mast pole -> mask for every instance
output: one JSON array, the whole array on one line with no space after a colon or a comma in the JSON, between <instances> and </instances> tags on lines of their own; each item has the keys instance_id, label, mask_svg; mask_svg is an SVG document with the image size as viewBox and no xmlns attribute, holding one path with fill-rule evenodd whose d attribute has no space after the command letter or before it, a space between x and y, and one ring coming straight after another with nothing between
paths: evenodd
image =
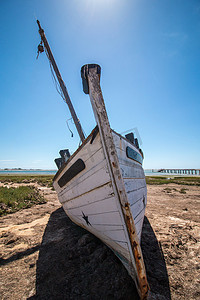
<instances>
[{"instance_id":1,"label":"mast pole","mask_svg":"<svg viewBox=\"0 0 200 300\"><path fill-rule=\"evenodd\" d=\"M83 142L85 138L79 119L77 117L76 113L72 104L64 82L58 68L54 58L47 40L43 29L42 28L39 21L37 19L37 23L39 28L39 33L46 49L50 60L51 62L56 75L62 91L66 102L68 106L74 122L81 140Z\"/></svg>"}]
</instances>

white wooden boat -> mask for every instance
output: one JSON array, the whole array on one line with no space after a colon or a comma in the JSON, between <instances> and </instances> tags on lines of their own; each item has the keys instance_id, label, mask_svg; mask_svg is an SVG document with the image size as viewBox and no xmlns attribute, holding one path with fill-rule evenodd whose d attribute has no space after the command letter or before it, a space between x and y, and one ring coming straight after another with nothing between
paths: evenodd
<instances>
[{"instance_id":1,"label":"white wooden boat","mask_svg":"<svg viewBox=\"0 0 200 300\"><path fill-rule=\"evenodd\" d=\"M146 299L148 294L148 286L144 264L140 245L140 241L145 210L147 199L147 192L144 172L142 167L143 155L132 135L129 135L125 138L111 129L105 107L100 85L100 66L92 64L83 66L81 72L83 83L84 92L89 94L97 125L96 127L87 138L83 138L81 146L70 156L68 150L61 151L62 158L57 160L57 164L61 163L58 171L54 178L53 185L58 195L58 197L66 213L72 221L89 231L103 241L116 254L128 271L135 282L139 294L141 299Z\"/></svg>"},{"instance_id":2,"label":"white wooden boat","mask_svg":"<svg viewBox=\"0 0 200 300\"><path fill-rule=\"evenodd\" d=\"M110 127L101 91L99 83L99 73L100 67L96 65L87 65L82 68L83 80L87 81L89 86L89 93L97 124L98 125L86 139L73 155L65 162L54 178L54 187L58 194L58 198L67 214L73 222L86 229L99 238L112 249L114 253L118 256L134 280L138 289L141 299L145 299L148 289L144 265L141 251L139 243L141 234L147 198L147 192L144 172L142 166L143 157L141 152L135 145L125 138L113 131Z\"/></svg>"}]
</instances>

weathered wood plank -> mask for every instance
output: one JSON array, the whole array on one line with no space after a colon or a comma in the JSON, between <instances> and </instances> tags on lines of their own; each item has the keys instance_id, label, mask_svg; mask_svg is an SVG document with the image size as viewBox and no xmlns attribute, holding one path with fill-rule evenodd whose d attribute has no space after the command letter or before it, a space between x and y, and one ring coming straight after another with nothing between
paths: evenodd
<instances>
[{"instance_id":1,"label":"weathered wood plank","mask_svg":"<svg viewBox=\"0 0 200 300\"><path fill-rule=\"evenodd\" d=\"M103 168L102 168L95 170L97 172L93 173L91 172L90 176L86 178L83 180L78 179L78 180L74 182L73 186L69 189L63 190L59 195L60 200L62 203L68 200L69 199L75 198L79 196L92 190L94 190L100 186L101 186L110 182L110 177L108 173L106 173L106 170L104 166Z\"/></svg>"},{"instance_id":2,"label":"weathered wood plank","mask_svg":"<svg viewBox=\"0 0 200 300\"><path fill-rule=\"evenodd\" d=\"M141 212L141 211L145 209L145 205L142 199L141 201L139 201L132 206L131 205L131 210L134 220L135 222L138 216Z\"/></svg>"},{"instance_id":3,"label":"weathered wood plank","mask_svg":"<svg viewBox=\"0 0 200 300\"><path fill-rule=\"evenodd\" d=\"M133 160L132 160L129 158L125 156L121 156L120 154L119 159L120 164L127 166L130 166L139 170L143 170L142 166L137 162ZM141 176L144 177L146 176Z\"/></svg>"},{"instance_id":4,"label":"weathered wood plank","mask_svg":"<svg viewBox=\"0 0 200 300\"><path fill-rule=\"evenodd\" d=\"M79 207L82 207L86 205L96 205L95 203L111 197L114 196L111 183L110 182L108 183L97 187L96 190L91 190L88 192L87 193L78 195L76 198L67 199L66 201L68 202L68 209Z\"/></svg>"},{"instance_id":5,"label":"weathered wood plank","mask_svg":"<svg viewBox=\"0 0 200 300\"><path fill-rule=\"evenodd\" d=\"M127 246L127 241L125 235L124 230L114 231L110 231L106 230L108 231L103 232L103 236L104 235L106 239L109 239L114 241L118 243L124 244L124 242Z\"/></svg>"},{"instance_id":6,"label":"weathered wood plank","mask_svg":"<svg viewBox=\"0 0 200 300\"><path fill-rule=\"evenodd\" d=\"M144 171L142 168L137 168L130 165L126 165L120 162L120 167L122 174L123 178L145 178Z\"/></svg>"},{"instance_id":7,"label":"weathered wood plank","mask_svg":"<svg viewBox=\"0 0 200 300\"><path fill-rule=\"evenodd\" d=\"M84 195L84 196L77 198L68 202L68 210L70 210L72 214L77 209L82 209L85 211L87 211L87 215L95 214L99 213L97 214L107 213L113 211L117 211L117 209L114 198L112 195L110 198L104 196L105 198L97 201L88 203L87 195ZM83 203L80 205L78 205L78 203Z\"/></svg>"},{"instance_id":8,"label":"weathered wood plank","mask_svg":"<svg viewBox=\"0 0 200 300\"><path fill-rule=\"evenodd\" d=\"M146 199L147 191L146 187L144 187L140 189L135 191L132 191L127 194L128 196L128 198L130 206L131 206L138 202L139 201L143 201L143 197L145 197L145 202L146 204Z\"/></svg>"},{"instance_id":9,"label":"weathered wood plank","mask_svg":"<svg viewBox=\"0 0 200 300\"><path fill-rule=\"evenodd\" d=\"M136 223L135 221L135 225L136 227L138 233L142 227L143 222L144 214L141 214L140 218L137 218Z\"/></svg>"},{"instance_id":10,"label":"weathered wood plank","mask_svg":"<svg viewBox=\"0 0 200 300\"><path fill-rule=\"evenodd\" d=\"M142 189L146 187L146 183L145 178L138 178L140 179L134 178L130 179L128 178L124 178L125 188L126 188L126 192L129 193L133 191L138 191L136 190Z\"/></svg>"},{"instance_id":11,"label":"weathered wood plank","mask_svg":"<svg viewBox=\"0 0 200 300\"><path fill-rule=\"evenodd\" d=\"M83 212L87 217L88 215L88 219L91 225L91 226L95 227L96 224L101 224L110 225L117 224L121 225L122 224L121 217L119 213L120 212L111 212L106 214L102 214L90 215L86 213L88 212L84 210ZM82 218L82 223L85 223L85 220L83 219L83 215L81 210L77 210L75 215L74 213L72 214L69 210L70 215L72 215L80 218L81 220ZM64 207L65 209L65 205L64 203Z\"/></svg>"}]
</instances>

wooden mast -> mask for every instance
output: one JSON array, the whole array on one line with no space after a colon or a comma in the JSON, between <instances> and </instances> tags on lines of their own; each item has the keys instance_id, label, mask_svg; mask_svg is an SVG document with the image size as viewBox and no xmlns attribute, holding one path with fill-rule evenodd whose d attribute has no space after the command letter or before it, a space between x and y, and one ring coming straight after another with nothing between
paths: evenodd
<instances>
[{"instance_id":1,"label":"wooden mast","mask_svg":"<svg viewBox=\"0 0 200 300\"><path fill-rule=\"evenodd\" d=\"M56 63L52 53L49 45L46 38L44 31L41 26L39 21L37 19L37 23L39 28L39 33L40 35L45 48L48 54L48 57L52 65L56 75L62 91L64 96L64 99L68 106L74 122L81 140L83 142L85 138L79 119L77 117L76 113L72 104L64 82L62 78Z\"/></svg>"}]
</instances>

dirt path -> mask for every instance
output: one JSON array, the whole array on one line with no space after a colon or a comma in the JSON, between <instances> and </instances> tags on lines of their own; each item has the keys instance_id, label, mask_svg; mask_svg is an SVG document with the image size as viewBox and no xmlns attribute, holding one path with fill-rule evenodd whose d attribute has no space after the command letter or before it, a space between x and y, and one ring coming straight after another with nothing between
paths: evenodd
<instances>
[{"instance_id":1,"label":"dirt path","mask_svg":"<svg viewBox=\"0 0 200 300\"><path fill-rule=\"evenodd\" d=\"M0 289L1 299L114 299L137 299L134 286L131 279L122 265L110 250L96 238L71 222L61 208L55 192L48 188L40 187L41 191L48 200L46 204L38 205L28 209L0 218L0 233L1 237L0 246L0 262L1 266L0 273ZM199 240L200 220L199 216L200 208L200 188L193 186L183 186L170 184L158 186L148 185L148 203L142 238L142 245L149 283L151 288L150 299L196 299L200 298L199 281Z\"/></svg>"}]
</instances>

